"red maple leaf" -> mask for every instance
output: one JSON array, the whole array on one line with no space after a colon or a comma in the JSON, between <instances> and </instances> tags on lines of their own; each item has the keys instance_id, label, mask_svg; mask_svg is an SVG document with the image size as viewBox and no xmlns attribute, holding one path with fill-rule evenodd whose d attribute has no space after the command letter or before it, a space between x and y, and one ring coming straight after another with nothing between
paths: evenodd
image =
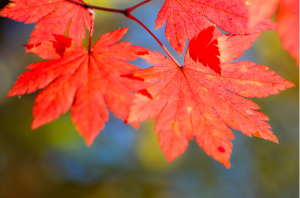
<instances>
[{"instance_id":1,"label":"red maple leaf","mask_svg":"<svg viewBox=\"0 0 300 198\"><path fill-rule=\"evenodd\" d=\"M255 136L276 142L278 141L270 129L270 125L266 122L269 119L262 113L254 110L259 109L258 105L245 97L265 97L271 94L277 94L279 90L283 90L294 85L275 74L265 66L245 61L230 63L230 61L239 57L244 53L241 52L251 47L251 42L255 41L259 34L255 34L245 36L235 35L231 36L225 35L217 38L220 57L221 75L212 70L208 67L202 65L201 62L195 62L190 55L188 50L185 56L184 66L180 67L171 60L159 53L155 53L150 51L148 55L141 56L149 63L155 65L147 69L136 72L130 76L142 79L147 82L153 82L151 86L137 93L128 120L130 122L143 121L157 117L155 125L155 131L158 135L159 144L168 161L175 159L179 154L185 152L188 143L194 136L199 145L208 154L228 168L231 166L229 161L232 144L229 139L235 139L229 127L238 130L249 136ZM211 38L216 35L207 35L201 39Z\"/></svg>"},{"instance_id":2,"label":"red maple leaf","mask_svg":"<svg viewBox=\"0 0 300 198\"><path fill-rule=\"evenodd\" d=\"M102 35L89 52L84 47L79 45L71 39L65 37L60 35L54 35L55 41L29 45L26 46L28 52L32 52L45 59L56 59L48 61L36 63L28 66L30 70L22 74L7 95L9 97L35 92L38 89L43 89L36 97L33 109L33 117L32 130L57 118L63 113L65 113L71 108L71 117L77 128L85 139L87 145L91 145L94 139L104 127L104 122L108 120L108 113L106 106L110 110L118 117L125 120L128 116L134 93L130 90L137 90L141 89L141 81L134 80L126 78L121 78L120 75L140 70L138 67L124 61L133 61L146 51L137 46L131 46L129 42L114 43L120 40L127 30L127 27Z\"/></svg>"},{"instance_id":3,"label":"red maple leaf","mask_svg":"<svg viewBox=\"0 0 300 198\"><path fill-rule=\"evenodd\" d=\"M166 0L158 15L156 22L156 28L162 27L167 20L165 32L166 37L170 42L172 47L181 54L182 54L185 47L185 42L187 38L190 40L201 31L214 23L224 30L233 34L242 34L240 35L258 33L265 30L277 28L271 20L267 19L262 21L254 27L250 28L248 26L248 1L234 0L213 0L215 1L207 0Z\"/></svg>"},{"instance_id":4,"label":"red maple leaf","mask_svg":"<svg viewBox=\"0 0 300 198\"><path fill-rule=\"evenodd\" d=\"M252 0L252 4L249 7L249 12L250 16L249 27L254 26L265 18L270 18L275 12L279 5L279 12L277 18L276 17L278 28L278 34L280 35L283 47L285 50L289 51L290 55L296 59L298 67L299 65L299 0L270 0L266 1L256 0Z\"/></svg>"},{"instance_id":5,"label":"red maple leaf","mask_svg":"<svg viewBox=\"0 0 300 198\"><path fill-rule=\"evenodd\" d=\"M93 18L91 9L87 9L81 6L66 0L10 0L13 2L8 4L5 8L0 11L0 16L9 18L13 19L17 21L25 21L25 23L33 23L38 22L36 26L31 35L32 38L29 40L29 44L33 44L46 41L52 40L54 39L53 34L65 35L64 34L68 26L68 37L80 44L82 40L85 36L85 30L84 25L89 31L93 24ZM74 0L74 2L85 4L82 0Z\"/></svg>"},{"instance_id":6,"label":"red maple leaf","mask_svg":"<svg viewBox=\"0 0 300 198\"><path fill-rule=\"evenodd\" d=\"M271 18L275 12L277 8L279 1L280 0L263 0L265 1L257 0L251 0L250 3L249 7L248 5L249 11L249 21L248 23L249 27L253 27L254 26L258 23L265 18Z\"/></svg>"}]
</instances>

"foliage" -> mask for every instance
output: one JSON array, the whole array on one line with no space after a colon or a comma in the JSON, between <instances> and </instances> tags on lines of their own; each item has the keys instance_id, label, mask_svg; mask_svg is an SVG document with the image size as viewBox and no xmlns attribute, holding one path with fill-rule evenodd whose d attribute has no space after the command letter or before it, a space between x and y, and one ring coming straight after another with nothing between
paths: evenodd
<instances>
[{"instance_id":1,"label":"foliage","mask_svg":"<svg viewBox=\"0 0 300 198\"><path fill-rule=\"evenodd\" d=\"M201 147L209 154L229 168L229 157L232 145L229 139L234 139L229 127L240 130L247 135L259 137L277 142L276 138L271 131L265 115L253 110L259 108L256 104L244 97L264 97L293 86L290 82L284 80L266 67L244 61L232 63L229 62L241 56L243 51L249 48L251 44L258 36L261 30L275 29L276 25L268 19L259 20L255 25L249 26L249 2L216 0L215 1L199 0L180 1L166 0L156 20L156 28L161 27L167 19L166 36L172 45L181 55L185 46L184 41L188 38L190 42L185 58L185 66L180 66L167 50L148 28L130 13L151 0L147 0L126 10L111 9L88 5L80 0L31 1L15 0L0 12L2 16L29 23L39 21L26 48L44 59L56 59L51 61L36 63L27 68L31 70L21 75L7 97L33 92L38 89L45 88L35 99L33 129L54 119L72 107L72 118L77 128L84 137L88 145L92 144L93 140L108 118L105 105L119 117L135 126L141 121L158 117L155 130L159 135L159 143L168 160L171 161L186 149L188 142L194 136ZM90 9L95 9L121 13L143 26L157 41L169 56L169 59L160 54L134 46L129 46L128 41L115 44L125 33L125 28L102 35L92 49L91 40L93 29L94 12ZM135 66L125 62L135 59L139 56L155 66L145 70L140 70ZM84 34L84 24L90 30L88 52L80 44ZM234 35L223 35L210 23L212 23ZM68 38L63 36L68 25ZM133 92L137 92L134 100Z\"/></svg>"}]
</instances>

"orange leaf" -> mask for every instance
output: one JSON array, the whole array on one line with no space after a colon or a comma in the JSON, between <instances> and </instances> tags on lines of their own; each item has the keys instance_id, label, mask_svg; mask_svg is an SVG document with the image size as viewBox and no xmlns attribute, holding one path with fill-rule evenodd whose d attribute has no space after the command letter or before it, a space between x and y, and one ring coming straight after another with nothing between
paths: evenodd
<instances>
[{"instance_id":1,"label":"orange leaf","mask_svg":"<svg viewBox=\"0 0 300 198\"><path fill-rule=\"evenodd\" d=\"M248 9L248 1L234 0L192 0L166 0L158 15L156 22L156 29L161 28L166 20L166 27L165 31L166 37L170 42L172 47L180 54L182 54L185 47L185 43L186 39L190 40L202 30L213 24L215 24L224 30L233 34L241 34L239 35L258 33L265 30L271 29L275 29L276 25L270 20L266 19L258 23L255 27L249 28L248 23L249 16Z\"/></svg>"},{"instance_id":2,"label":"orange leaf","mask_svg":"<svg viewBox=\"0 0 300 198\"><path fill-rule=\"evenodd\" d=\"M244 97L265 97L271 94L277 94L279 90L283 90L295 85L281 78L272 71L268 70L265 66L245 61L230 63L228 62L241 56L241 51L249 48L259 34L246 36L230 36L224 35L217 38L220 52L220 59L221 75L216 73L208 67L204 66L201 62L195 62L190 55L188 50L185 56L185 62L184 66L180 67L171 60L159 53L149 52L149 54L141 56L149 63L156 65L144 70L138 71L131 75L138 79L143 79L154 84L143 91L136 94L128 121L131 122L143 121L157 117L155 125L155 131L158 135L159 144L168 161L174 160L179 154L183 153L188 145L188 141L195 137L199 145L208 154L228 168L231 166L229 161L232 144L229 139L235 139L229 127L238 130L251 137L252 135L276 142L278 141L270 129L270 125L265 121L269 120L265 115L254 110L259 109L258 105Z\"/></svg>"},{"instance_id":3,"label":"orange leaf","mask_svg":"<svg viewBox=\"0 0 300 198\"><path fill-rule=\"evenodd\" d=\"M128 117L131 104L134 97L132 90L138 90L143 88L143 82L126 78L119 77L123 74L139 71L138 67L124 61L133 61L146 51L137 46L131 46L129 42L122 42L115 44L115 42L119 41L126 32L128 28L124 28L102 35L92 48L91 52L87 52L85 48L72 40L60 35L54 35L56 40L43 43L36 45L27 46L27 51L35 53L43 58L56 60L36 63L28 66L29 71L22 74L7 95L9 97L35 92L38 89L44 89L36 96L33 112L33 117L32 130L59 117L62 113L66 113L71 108L71 117L77 128L85 139L87 145L91 145L94 139L104 127L104 122L108 120L108 113L106 106L110 110L118 117L124 120Z\"/></svg>"},{"instance_id":4,"label":"orange leaf","mask_svg":"<svg viewBox=\"0 0 300 198\"><path fill-rule=\"evenodd\" d=\"M271 18L274 14L277 8L278 4L280 0L253 0L249 1L249 22L248 24L250 28L253 27L259 23L264 19L267 18Z\"/></svg>"},{"instance_id":5,"label":"orange leaf","mask_svg":"<svg viewBox=\"0 0 300 198\"><path fill-rule=\"evenodd\" d=\"M10 0L13 2L9 4L2 10L1 9L0 16L7 17L19 21L23 21L26 23L33 23L38 22L34 30L31 35L32 38L29 40L29 44L33 44L51 40L53 40L53 34L65 35L64 34L68 26L68 37L71 38L79 44L85 36L85 30L84 25L89 31L93 25L91 20L93 20L92 11L74 3L64 0ZM82 4L86 4L81 0L73 0Z\"/></svg>"}]
</instances>

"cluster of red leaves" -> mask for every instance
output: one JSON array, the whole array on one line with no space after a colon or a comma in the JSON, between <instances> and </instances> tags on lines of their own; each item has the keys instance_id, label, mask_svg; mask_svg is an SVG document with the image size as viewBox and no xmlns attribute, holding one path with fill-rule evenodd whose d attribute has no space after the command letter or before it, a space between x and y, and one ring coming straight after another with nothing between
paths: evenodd
<instances>
[{"instance_id":1,"label":"cluster of red leaves","mask_svg":"<svg viewBox=\"0 0 300 198\"><path fill-rule=\"evenodd\" d=\"M71 109L71 117L78 130L84 137L87 145L91 145L94 139L104 127L104 122L108 120L107 108L120 118L136 127L140 121L157 118L155 128L159 143L167 159L171 161L184 152L190 140L195 136L196 140L206 153L229 168L230 164L229 160L232 146L230 139L234 139L229 127L239 130L249 136L254 136L277 142L276 138L271 131L265 115L254 110L260 108L246 97L264 97L293 86L293 84L283 79L264 66L245 61L229 63L241 56L243 51L247 50L263 30L275 29L276 25L269 19L263 17L249 24L249 19L253 11L249 10L249 2L237 0L230 1L222 0L166 0L156 20L156 28L161 28L166 21L166 36L172 45L181 55L184 51L186 38L190 41L183 66L157 52L150 51L126 42L118 42L126 32L127 28L119 29L101 36L95 45L87 50L80 44L85 32L85 27L89 29L92 36L93 22L93 11L78 4L86 4L81 0L68 1L64 0L15 0L1 11L0 15L28 23L38 22L25 51L34 53L42 58L52 60L36 63L28 66L29 71L22 74L9 92L8 97L34 92L38 89L43 89L35 99L32 128L34 129L57 118ZM142 70L126 61L134 60L139 56L155 66ZM215 24L233 35L224 35L211 24ZM68 38L63 36L68 26Z\"/></svg>"}]
</instances>

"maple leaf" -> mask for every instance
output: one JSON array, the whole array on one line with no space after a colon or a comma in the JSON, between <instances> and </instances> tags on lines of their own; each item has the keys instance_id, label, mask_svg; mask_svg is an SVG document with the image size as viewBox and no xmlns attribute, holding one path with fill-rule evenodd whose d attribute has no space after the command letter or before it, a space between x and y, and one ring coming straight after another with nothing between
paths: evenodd
<instances>
[{"instance_id":1,"label":"maple leaf","mask_svg":"<svg viewBox=\"0 0 300 198\"><path fill-rule=\"evenodd\" d=\"M264 1L256 0L252 0L251 6L249 6L249 27L254 26L265 18L269 18L274 15L275 12L279 5L279 11L278 15L276 19L278 27L278 34L280 35L283 47L285 50L289 51L290 55L296 59L298 67L299 65L299 0L270 0Z\"/></svg>"},{"instance_id":2,"label":"maple leaf","mask_svg":"<svg viewBox=\"0 0 300 198\"><path fill-rule=\"evenodd\" d=\"M139 71L129 75L142 80L154 83L149 87L142 90L136 94L128 121L131 122L143 121L157 117L155 125L155 131L158 135L159 144L168 161L172 161L181 153L185 152L189 140L195 136L197 142L204 150L208 154L228 168L231 166L229 161L232 145L230 139L234 139L232 132L228 127L240 131L249 136L255 136L276 142L277 139L270 129L270 125L265 121L270 120L262 113L254 110L259 109L258 105L245 97L265 97L271 94L277 94L279 90L283 90L294 85L280 77L270 70L265 66L245 61L230 63L229 62L241 56L243 51L249 48L254 40L255 41L259 34L255 34L246 36L236 35L231 36L225 35L218 38L218 44L220 56L221 75L210 69L209 67L203 66L201 62L195 62L190 55L189 50L185 54L184 66L180 67L171 60L156 51L156 53L149 51L149 54L141 56L149 63L155 65L147 69Z\"/></svg>"},{"instance_id":3,"label":"maple leaf","mask_svg":"<svg viewBox=\"0 0 300 198\"><path fill-rule=\"evenodd\" d=\"M249 7L248 5L249 11L249 19L248 26L251 27L255 26L258 23L265 18L271 18L275 12L277 8L279 1L280 0L266 0L262 1L258 0L251 0L250 3Z\"/></svg>"},{"instance_id":4,"label":"maple leaf","mask_svg":"<svg viewBox=\"0 0 300 198\"><path fill-rule=\"evenodd\" d=\"M84 7L66 0L10 0L13 1L4 8L0 11L0 16L10 18L19 21L23 21L26 23L33 23L37 22L36 26L31 35L32 38L29 40L29 44L33 44L42 42L52 40L54 39L53 34L63 35L68 27L67 35L75 41L80 44L82 40L85 36L85 30L84 25L88 30L92 30L93 22L92 10L84 8ZM85 4L82 0L74 0L74 2Z\"/></svg>"},{"instance_id":5,"label":"maple leaf","mask_svg":"<svg viewBox=\"0 0 300 198\"><path fill-rule=\"evenodd\" d=\"M134 60L146 51L137 46L131 46L129 42L121 42L114 44L115 42L119 41L126 32L128 28L123 28L106 34L102 35L93 47L90 52L86 51L85 47L79 45L71 39L60 35L54 35L55 40L43 43L27 45L27 52L35 53L42 58L47 59L55 59L48 61L35 63L26 67L31 71L27 71L21 75L11 90L7 94L8 97L34 92L38 89L43 89L36 97L33 109L33 115L32 130L57 118L63 113L65 113L71 108L71 115L72 119L80 133L85 139L87 145L91 145L94 139L104 127L104 122L108 120L108 113L106 106L110 110L118 117L125 120L128 116L134 93L130 90L137 90L142 88L141 81L134 80L126 78L121 78L120 75L140 70L137 66L124 62Z\"/></svg>"},{"instance_id":6,"label":"maple leaf","mask_svg":"<svg viewBox=\"0 0 300 198\"><path fill-rule=\"evenodd\" d=\"M248 26L248 1L234 0L229 1L227 0L213 0L215 1L207 0L166 0L158 15L156 22L156 29L162 27L167 20L165 32L167 40L169 40L172 47L180 54L182 54L185 47L185 41L187 38L190 40L201 31L214 23L224 30L233 34L242 34L240 35L258 33L265 30L271 29L275 29L276 25L269 19L265 19L254 27L250 28Z\"/></svg>"}]
</instances>

